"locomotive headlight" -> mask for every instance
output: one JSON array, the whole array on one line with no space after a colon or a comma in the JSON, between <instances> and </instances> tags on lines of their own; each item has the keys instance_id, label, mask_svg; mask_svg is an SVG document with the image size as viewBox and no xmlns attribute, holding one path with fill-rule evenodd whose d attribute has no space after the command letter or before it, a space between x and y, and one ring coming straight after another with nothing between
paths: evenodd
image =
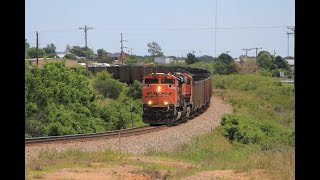
<instances>
[{"instance_id":1,"label":"locomotive headlight","mask_svg":"<svg viewBox=\"0 0 320 180\"><path fill-rule=\"evenodd\" d=\"M165 105L169 104L167 103L169 102L164 102Z\"/></svg>"},{"instance_id":2,"label":"locomotive headlight","mask_svg":"<svg viewBox=\"0 0 320 180\"><path fill-rule=\"evenodd\" d=\"M157 91L160 92L161 91L161 87L159 85Z\"/></svg>"},{"instance_id":3,"label":"locomotive headlight","mask_svg":"<svg viewBox=\"0 0 320 180\"><path fill-rule=\"evenodd\" d=\"M151 105L152 103L152 101L148 101L148 104Z\"/></svg>"}]
</instances>

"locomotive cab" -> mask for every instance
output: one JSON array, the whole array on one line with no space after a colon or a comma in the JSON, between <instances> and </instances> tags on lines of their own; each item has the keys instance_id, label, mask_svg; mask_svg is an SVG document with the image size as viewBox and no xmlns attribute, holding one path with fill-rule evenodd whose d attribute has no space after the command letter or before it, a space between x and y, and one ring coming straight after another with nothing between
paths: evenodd
<instances>
[{"instance_id":1,"label":"locomotive cab","mask_svg":"<svg viewBox=\"0 0 320 180\"><path fill-rule=\"evenodd\" d=\"M175 121L179 119L183 116L189 116L190 112L190 101L191 87L192 77L186 74L178 73L171 74L159 73L153 73L148 75L143 78L143 88L142 92L143 108L143 114L142 116L143 122L150 124L170 124Z\"/></svg>"},{"instance_id":2,"label":"locomotive cab","mask_svg":"<svg viewBox=\"0 0 320 180\"><path fill-rule=\"evenodd\" d=\"M167 124L171 122L175 119L176 111L176 106L179 99L177 95L179 87L179 83L177 78L171 74L159 73L154 73L148 75L143 78L143 88L142 92L143 108L143 114L142 116L143 122L151 124Z\"/></svg>"}]
</instances>

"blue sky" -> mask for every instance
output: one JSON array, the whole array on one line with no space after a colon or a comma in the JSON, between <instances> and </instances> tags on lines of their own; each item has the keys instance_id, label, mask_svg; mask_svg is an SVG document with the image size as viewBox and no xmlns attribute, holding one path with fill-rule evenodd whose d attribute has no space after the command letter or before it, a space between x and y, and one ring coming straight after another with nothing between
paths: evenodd
<instances>
[{"instance_id":1,"label":"blue sky","mask_svg":"<svg viewBox=\"0 0 320 180\"><path fill-rule=\"evenodd\" d=\"M86 26L95 28L88 31L88 46L95 51L102 48L110 52L120 52L120 33L123 33L123 38L128 41L124 43L126 53L132 48L132 54L147 55L147 43L154 41L160 45L165 55L184 56L194 49L196 55L208 55L215 56L215 49L217 55L230 50L230 56L237 57L246 53L241 49L259 47L273 53L275 49L277 55L287 56L287 32L291 32L285 26L295 26L295 0L269 0L265 1L259 0L217 0L217 9L215 0L163 0L159 1L149 0L70 0L25 0L25 37L32 47L36 45L36 31L39 31L39 46L44 47L50 43L54 43L58 51L64 51L67 44L85 46L84 31L77 28ZM293 36L289 37L289 54L293 57ZM247 52L251 56L255 56L255 50ZM215 24L217 24L216 41L215 37ZM247 27L265 27L263 28L245 28ZM217 22L214 21L217 13Z\"/></svg>"}]
</instances>

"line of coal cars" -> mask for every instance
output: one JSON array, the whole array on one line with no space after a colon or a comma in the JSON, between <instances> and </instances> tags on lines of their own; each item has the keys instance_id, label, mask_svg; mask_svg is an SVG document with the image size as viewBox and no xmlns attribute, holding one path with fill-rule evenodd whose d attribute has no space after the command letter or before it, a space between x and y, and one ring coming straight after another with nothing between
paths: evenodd
<instances>
[{"instance_id":1,"label":"line of coal cars","mask_svg":"<svg viewBox=\"0 0 320 180\"><path fill-rule=\"evenodd\" d=\"M209 71L202 69L186 67L149 66L133 66L124 65L120 66L100 67L88 67L88 70L94 73L102 71L107 71L112 74L114 79L119 79L120 82L124 82L131 84L135 80L141 81L143 84L143 115L142 117L144 122L152 125L159 124L170 124L186 116L189 116L193 113L209 105L212 94L212 85L211 74Z\"/></svg>"}]
</instances>

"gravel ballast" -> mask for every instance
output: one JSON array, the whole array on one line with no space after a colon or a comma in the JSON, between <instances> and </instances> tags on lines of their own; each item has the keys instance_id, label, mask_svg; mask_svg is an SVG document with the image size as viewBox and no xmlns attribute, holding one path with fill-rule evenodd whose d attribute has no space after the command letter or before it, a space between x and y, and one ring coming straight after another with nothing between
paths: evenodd
<instances>
[{"instance_id":1,"label":"gravel ballast","mask_svg":"<svg viewBox=\"0 0 320 180\"><path fill-rule=\"evenodd\" d=\"M232 108L230 105L226 104L220 99L216 97L212 97L210 107L204 112L200 115L189 121L180 125L171 127L163 130L135 136L127 137L122 137L120 140L121 151L136 154L140 154L145 153L148 149L164 151L173 151L180 145L184 143L189 142L192 138L202 134L209 133L213 129L219 125L221 120L222 115L228 113L232 113ZM37 144L37 145L26 146L25 151L25 158L26 162L31 159L36 158L41 150L50 150L63 151L72 148L78 148L85 151L93 151L107 149L120 150L119 145L119 138L106 139L100 138L98 139L87 140L77 141L70 141L66 143Z\"/></svg>"}]
</instances>

